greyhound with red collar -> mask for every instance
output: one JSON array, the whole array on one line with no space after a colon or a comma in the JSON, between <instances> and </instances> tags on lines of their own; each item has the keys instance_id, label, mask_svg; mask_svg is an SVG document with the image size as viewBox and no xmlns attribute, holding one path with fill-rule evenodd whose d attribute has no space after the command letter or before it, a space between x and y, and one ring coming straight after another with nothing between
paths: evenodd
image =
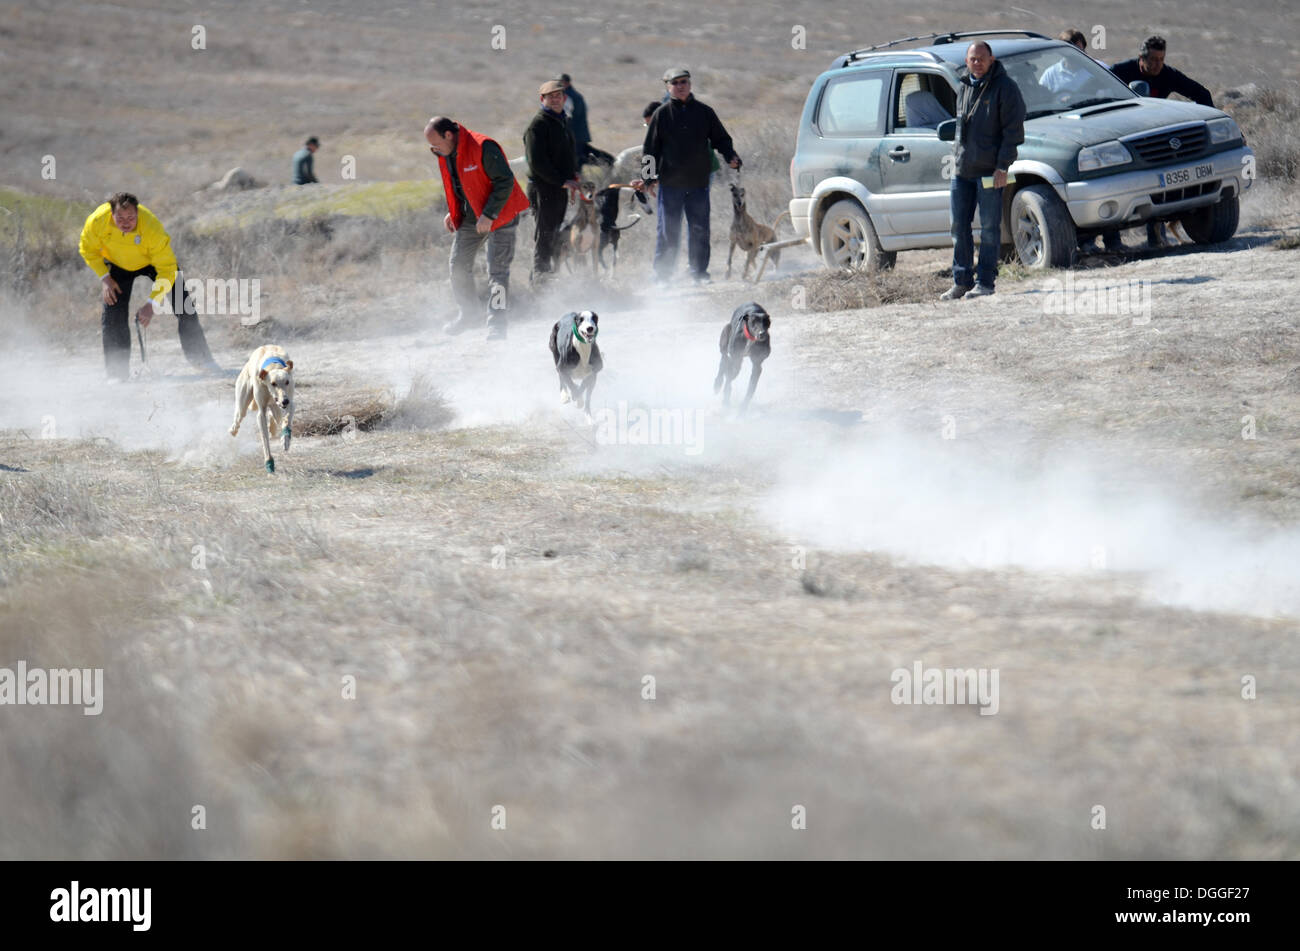
<instances>
[{"instance_id":1,"label":"greyhound with red collar","mask_svg":"<svg viewBox=\"0 0 1300 951\"><path fill-rule=\"evenodd\" d=\"M721 357L718 373L714 383L714 393L722 389L724 405L729 405L732 383L739 373L745 357L749 357L752 367L746 394L740 408L742 413L746 410L754 394L762 369L762 364L771 353L770 329L771 317L758 303L750 302L736 309L722 331L719 342Z\"/></svg>"},{"instance_id":2,"label":"greyhound with red collar","mask_svg":"<svg viewBox=\"0 0 1300 951\"><path fill-rule=\"evenodd\" d=\"M249 409L256 403L260 438L267 472L275 473L275 465L270 448L270 435L268 431L268 414L272 419L274 435L283 437L283 450L289 452L294 404L293 362L282 347L267 344L253 351L237 378L234 422L229 431L232 437L237 435L242 421Z\"/></svg>"},{"instance_id":3,"label":"greyhound with red collar","mask_svg":"<svg viewBox=\"0 0 1300 951\"><path fill-rule=\"evenodd\" d=\"M596 340L598 329L598 315L591 311L568 313L555 324L550 332L549 345L560 382L560 403L568 403L571 399L576 407L581 405L588 423L592 423L590 404L597 374L603 367L603 362ZM575 377L582 381L575 385Z\"/></svg>"}]
</instances>

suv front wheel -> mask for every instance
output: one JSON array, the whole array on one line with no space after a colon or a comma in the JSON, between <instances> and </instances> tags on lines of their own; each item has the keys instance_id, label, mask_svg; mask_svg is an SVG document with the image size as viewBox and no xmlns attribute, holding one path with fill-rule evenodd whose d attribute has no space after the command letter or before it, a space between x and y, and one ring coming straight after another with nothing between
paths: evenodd
<instances>
[{"instance_id":1,"label":"suv front wheel","mask_svg":"<svg viewBox=\"0 0 1300 951\"><path fill-rule=\"evenodd\" d=\"M1077 241L1076 229L1067 209L1053 189L1046 185L1033 185L1019 189L1012 198L1010 209L1012 238L1021 264L1032 269L1069 267Z\"/></svg>"},{"instance_id":2,"label":"suv front wheel","mask_svg":"<svg viewBox=\"0 0 1300 951\"><path fill-rule=\"evenodd\" d=\"M1235 235L1239 221L1239 198L1235 195L1223 198L1214 205L1183 215L1181 222L1188 236L1197 244L1216 244L1229 240Z\"/></svg>"},{"instance_id":3,"label":"suv front wheel","mask_svg":"<svg viewBox=\"0 0 1300 951\"><path fill-rule=\"evenodd\" d=\"M825 263L831 269L841 269L874 271L893 267L898 253L882 251L877 235L866 213L856 201L846 199L834 203L826 212L821 222L820 233L821 252Z\"/></svg>"}]
</instances>

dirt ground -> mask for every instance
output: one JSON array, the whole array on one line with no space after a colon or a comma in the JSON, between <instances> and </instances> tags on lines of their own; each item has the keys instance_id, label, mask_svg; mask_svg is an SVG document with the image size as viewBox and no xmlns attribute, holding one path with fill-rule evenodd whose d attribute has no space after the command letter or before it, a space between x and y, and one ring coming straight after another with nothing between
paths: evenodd
<instances>
[{"instance_id":1,"label":"dirt ground","mask_svg":"<svg viewBox=\"0 0 1300 951\"><path fill-rule=\"evenodd\" d=\"M148 372L122 387L104 387L91 279L85 277L84 332L54 339L39 308L5 305L0 384L0 666L103 668L104 708L0 705L0 858L1294 858L1300 855L1300 576L1300 345L1290 303L1300 251L1275 246L1300 223L1287 191L1263 181L1248 198L1239 237L1222 247L1092 258L1043 278L1008 268L994 298L948 305L922 298L862 310L818 312L800 307L818 266L807 252L788 254L774 281L655 292L629 276L603 288L575 281L521 301L505 345L445 335L446 277L419 278L381 258L383 282L348 267L312 286L314 307L282 325L298 379L299 433L268 476L250 423L232 440L233 372L266 332L205 320L225 380L188 374L169 317L148 330ZM134 172L172 203L236 163L268 176L287 162L283 109L341 151L367 142L391 179L428 174L426 156L403 156L438 94L506 128L529 113L497 92L506 73L465 51L482 17L317 5L279 14L268 3L148 12L155 28L122 34L124 57L206 21L210 54L224 29L238 34L242 73L159 65L176 83L161 107L124 82L107 113L87 93L97 37L125 10L61 4L6 8L0 40L22 108L0 138L7 159L56 150L70 195ZM697 63L743 129L789 113L864 11L810 6L808 52L790 50L785 8L722 3L689 27L632 6L500 15L530 68L589 33L571 73L593 91L593 121L613 138L612 98L640 101L668 59ZM724 410L712 392L719 330L734 307L753 298L773 313L774 350L747 416ZM604 360L589 426L559 399L545 338L563 312L597 307ZM996 707L894 703L896 678L916 666L997 671ZM1293 9L1224 25L1274 52L1274 77L1300 79L1298 55L1281 40ZM1197 9L1156 3L1141 24L1119 3L1098 5L1117 45ZM1224 32L1179 34L1200 79L1230 84ZM902 280L942 285L942 252L900 255ZM917 33L940 14L880 7L883 34ZM375 429L346 423L373 404L396 409ZM971 26L976 5L945 6L941 25ZM66 53L61 72L33 57L32 43ZM1055 33L1057 16L1038 10L1035 26ZM116 121L140 129L133 149Z\"/></svg>"}]
</instances>

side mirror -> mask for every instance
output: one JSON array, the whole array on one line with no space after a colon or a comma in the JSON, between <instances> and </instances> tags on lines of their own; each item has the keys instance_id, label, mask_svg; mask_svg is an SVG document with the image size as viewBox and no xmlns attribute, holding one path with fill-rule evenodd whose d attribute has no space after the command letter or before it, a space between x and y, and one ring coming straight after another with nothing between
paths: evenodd
<instances>
[{"instance_id":1,"label":"side mirror","mask_svg":"<svg viewBox=\"0 0 1300 951\"><path fill-rule=\"evenodd\" d=\"M937 132L939 140L944 141L954 141L957 127L957 119L951 119L940 123L937 127Z\"/></svg>"},{"instance_id":2,"label":"side mirror","mask_svg":"<svg viewBox=\"0 0 1300 951\"><path fill-rule=\"evenodd\" d=\"M1130 89L1140 97L1150 97L1150 89L1149 85L1146 81L1136 80L1128 84Z\"/></svg>"}]
</instances>

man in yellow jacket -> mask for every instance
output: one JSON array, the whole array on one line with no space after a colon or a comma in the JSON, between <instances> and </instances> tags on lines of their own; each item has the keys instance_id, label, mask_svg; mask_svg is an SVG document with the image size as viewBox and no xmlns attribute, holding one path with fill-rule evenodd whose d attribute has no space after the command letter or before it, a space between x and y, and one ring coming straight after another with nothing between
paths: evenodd
<instances>
[{"instance_id":1,"label":"man in yellow jacket","mask_svg":"<svg viewBox=\"0 0 1300 951\"><path fill-rule=\"evenodd\" d=\"M79 251L86 263L101 280L103 305L101 321L106 368L109 382L124 381L129 375L131 340L128 317L130 293L134 279L142 275L154 281L149 299L135 314L141 325L147 327L155 311L155 304L161 305L169 292L178 321L178 331L183 351L190 364L202 370L221 373L209 350L193 306L183 286L175 289L178 267L169 236L157 218L130 193L120 192L113 195L87 218L80 236Z\"/></svg>"}]
</instances>

